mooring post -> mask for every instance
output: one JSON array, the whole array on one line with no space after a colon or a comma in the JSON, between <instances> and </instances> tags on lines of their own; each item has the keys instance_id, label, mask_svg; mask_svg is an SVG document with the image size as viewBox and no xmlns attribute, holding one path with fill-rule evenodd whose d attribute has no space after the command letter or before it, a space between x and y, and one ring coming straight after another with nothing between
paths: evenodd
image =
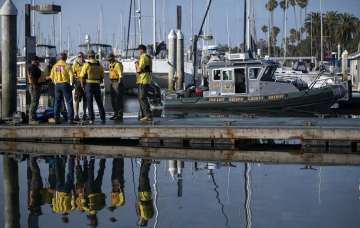
<instances>
[{"instance_id":1,"label":"mooring post","mask_svg":"<svg viewBox=\"0 0 360 228\"><path fill-rule=\"evenodd\" d=\"M6 0L0 10L1 22L1 29L2 33L1 37L2 63L2 99L1 110L2 118L7 118L11 117L16 112L17 104L16 105L17 99L16 83L17 79L16 77L17 71L16 67L17 57L17 10L15 6L11 0Z\"/></svg>"},{"instance_id":2,"label":"mooring post","mask_svg":"<svg viewBox=\"0 0 360 228\"><path fill-rule=\"evenodd\" d=\"M3 161L3 172L4 204L4 228L20 228L20 220L19 199L19 187L18 166L17 161L11 158L4 154Z\"/></svg>"},{"instance_id":3,"label":"mooring post","mask_svg":"<svg viewBox=\"0 0 360 228\"><path fill-rule=\"evenodd\" d=\"M177 50L176 63L177 61L176 68L176 77L177 75L176 89L179 90L183 89L184 75L184 37L182 32L180 31L182 30L178 30L177 33Z\"/></svg>"},{"instance_id":4,"label":"mooring post","mask_svg":"<svg viewBox=\"0 0 360 228\"><path fill-rule=\"evenodd\" d=\"M171 30L168 36L168 41L169 45L168 50L168 62L169 66L168 73L168 89L169 91L173 91L174 89L174 76L176 68L176 34L174 30Z\"/></svg>"},{"instance_id":5,"label":"mooring post","mask_svg":"<svg viewBox=\"0 0 360 228\"><path fill-rule=\"evenodd\" d=\"M348 81L348 52L346 49L342 54L342 80L344 81Z\"/></svg>"}]
</instances>

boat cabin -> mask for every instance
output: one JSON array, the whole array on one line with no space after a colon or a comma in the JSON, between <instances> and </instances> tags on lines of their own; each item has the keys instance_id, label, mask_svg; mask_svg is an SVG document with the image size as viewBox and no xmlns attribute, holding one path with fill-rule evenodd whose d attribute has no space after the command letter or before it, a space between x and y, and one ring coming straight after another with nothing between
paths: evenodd
<instances>
[{"instance_id":1,"label":"boat cabin","mask_svg":"<svg viewBox=\"0 0 360 228\"><path fill-rule=\"evenodd\" d=\"M226 96L263 96L293 92L299 91L296 87L290 83L277 82L274 74L278 66L274 63L257 60L231 61L225 60L223 61L210 62L207 67L208 83L209 91L204 95L209 97Z\"/></svg>"}]
</instances>

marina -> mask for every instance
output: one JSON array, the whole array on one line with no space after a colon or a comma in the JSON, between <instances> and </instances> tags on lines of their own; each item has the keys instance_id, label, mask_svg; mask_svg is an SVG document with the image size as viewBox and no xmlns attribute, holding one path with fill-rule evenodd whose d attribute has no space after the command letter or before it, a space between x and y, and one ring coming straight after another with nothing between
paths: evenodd
<instances>
[{"instance_id":1,"label":"marina","mask_svg":"<svg viewBox=\"0 0 360 228\"><path fill-rule=\"evenodd\" d=\"M208 228L255 227L298 227L355 228L359 225L360 160L360 2L356 0L335 1L313 0L151 0L105 0L95 1L1 0L0 8L0 228L132 227L204 227Z\"/></svg>"}]
</instances>

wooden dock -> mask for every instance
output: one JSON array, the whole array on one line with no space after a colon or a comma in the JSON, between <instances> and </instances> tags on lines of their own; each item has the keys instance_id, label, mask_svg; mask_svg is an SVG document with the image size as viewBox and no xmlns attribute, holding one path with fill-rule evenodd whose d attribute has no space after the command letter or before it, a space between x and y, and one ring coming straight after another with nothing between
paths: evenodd
<instances>
[{"instance_id":1,"label":"wooden dock","mask_svg":"<svg viewBox=\"0 0 360 228\"><path fill-rule=\"evenodd\" d=\"M360 142L360 119L332 118L287 118L245 117L243 118L201 118L179 119L158 119L150 124L141 124L134 118L126 118L123 124L116 124L110 121L105 125L48 125L48 124L32 126L26 125L13 126L5 125L0 125L0 140L32 141L47 140L73 140L96 139L133 139L137 140L144 139L227 139L231 140L252 139L288 139L311 140L330 140Z\"/></svg>"}]
</instances>

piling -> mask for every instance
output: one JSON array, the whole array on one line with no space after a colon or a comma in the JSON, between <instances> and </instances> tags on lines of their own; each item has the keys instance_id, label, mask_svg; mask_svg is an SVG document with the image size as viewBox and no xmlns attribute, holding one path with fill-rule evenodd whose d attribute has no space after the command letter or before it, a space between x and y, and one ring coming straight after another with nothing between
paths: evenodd
<instances>
[{"instance_id":1,"label":"piling","mask_svg":"<svg viewBox=\"0 0 360 228\"><path fill-rule=\"evenodd\" d=\"M174 78L176 67L176 38L177 40L176 34L174 30L171 30L168 36L168 45L169 43L168 52L168 62L169 66L168 73L168 89L169 91L173 91L174 89Z\"/></svg>"},{"instance_id":2,"label":"piling","mask_svg":"<svg viewBox=\"0 0 360 228\"><path fill-rule=\"evenodd\" d=\"M16 65L17 59L16 55L17 51L17 10L15 6L11 0L6 0L0 10L1 22L1 29L2 33L1 37L2 63L1 76L2 74L2 96L1 113L3 118L8 118L12 116L16 111L17 106L16 104L17 100L16 99L17 95L16 90L16 71L17 73Z\"/></svg>"},{"instance_id":3,"label":"piling","mask_svg":"<svg viewBox=\"0 0 360 228\"><path fill-rule=\"evenodd\" d=\"M175 160L170 160L168 161L169 165L169 172L172 178L174 178L176 173L177 173L177 161Z\"/></svg>"},{"instance_id":4,"label":"piling","mask_svg":"<svg viewBox=\"0 0 360 228\"><path fill-rule=\"evenodd\" d=\"M342 80L344 81L348 81L348 53L346 49L342 54Z\"/></svg>"},{"instance_id":5,"label":"piling","mask_svg":"<svg viewBox=\"0 0 360 228\"><path fill-rule=\"evenodd\" d=\"M182 30L178 30L177 33L177 45L176 50L177 48L176 63L177 61L176 68L176 74L177 78L176 85L176 89L179 90L183 89L184 75L184 37L182 32L180 31Z\"/></svg>"},{"instance_id":6,"label":"piling","mask_svg":"<svg viewBox=\"0 0 360 228\"><path fill-rule=\"evenodd\" d=\"M3 158L3 175L4 197L4 228L20 228L20 220L19 199L19 185L18 168L18 164L14 159L9 157L6 154Z\"/></svg>"}]
</instances>

